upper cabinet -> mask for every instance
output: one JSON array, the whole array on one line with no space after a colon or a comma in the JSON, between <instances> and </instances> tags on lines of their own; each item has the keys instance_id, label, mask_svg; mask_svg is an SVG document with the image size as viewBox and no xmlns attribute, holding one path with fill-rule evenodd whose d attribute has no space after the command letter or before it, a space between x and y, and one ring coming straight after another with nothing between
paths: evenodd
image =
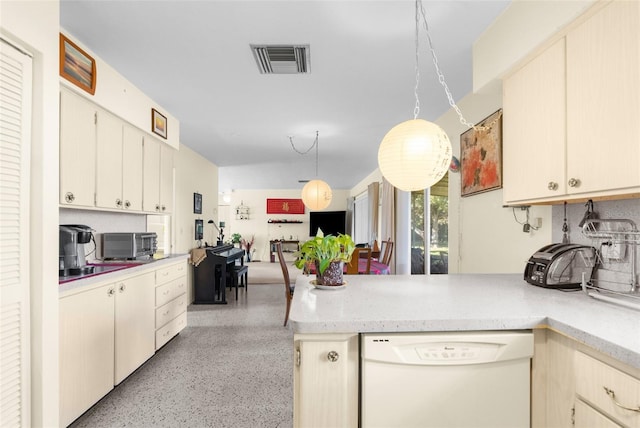
<instances>
[{"instance_id":1,"label":"upper cabinet","mask_svg":"<svg viewBox=\"0 0 640 428\"><path fill-rule=\"evenodd\" d=\"M82 97L78 96L67 90L62 90L60 104L60 204L66 206L93 207L95 202L96 150L97 107Z\"/></svg>"},{"instance_id":2,"label":"upper cabinet","mask_svg":"<svg viewBox=\"0 0 640 428\"><path fill-rule=\"evenodd\" d=\"M170 213L173 203L173 148L119 118L69 90L62 88L61 94L60 143L60 205L137 212Z\"/></svg>"},{"instance_id":3,"label":"upper cabinet","mask_svg":"<svg viewBox=\"0 0 640 428\"><path fill-rule=\"evenodd\" d=\"M173 167L174 151L165 144L154 138L145 138L144 146L143 165L143 211L153 213L167 214L172 212L173 200Z\"/></svg>"},{"instance_id":4,"label":"upper cabinet","mask_svg":"<svg viewBox=\"0 0 640 428\"><path fill-rule=\"evenodd\" d=\"M537 203L600 197L620 197L640 192L640 170L636 167L640 162L640 98L640 2L614 1L601 8L594 14L569 30L552 45L505 79L503 87L504 130L504 201L508 204Z\"/></svg>"}]
</instances>

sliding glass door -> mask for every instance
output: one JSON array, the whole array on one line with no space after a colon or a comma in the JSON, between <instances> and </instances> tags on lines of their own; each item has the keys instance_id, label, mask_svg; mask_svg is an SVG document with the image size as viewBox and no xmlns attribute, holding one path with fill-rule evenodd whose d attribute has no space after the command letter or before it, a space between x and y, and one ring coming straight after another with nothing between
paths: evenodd
<instances>
[{"instance_id":1,"label":"sliding glass door","mask_svg":"<svg viewBox=\"0 0 640 428\"><path fill-rule=\"evenodd\" d=\"M411 274L417 274L431 273L436 274L448 274L448 172L441 180L429 189L412 192L411 197Z\"/></svg>"}]
</instances>

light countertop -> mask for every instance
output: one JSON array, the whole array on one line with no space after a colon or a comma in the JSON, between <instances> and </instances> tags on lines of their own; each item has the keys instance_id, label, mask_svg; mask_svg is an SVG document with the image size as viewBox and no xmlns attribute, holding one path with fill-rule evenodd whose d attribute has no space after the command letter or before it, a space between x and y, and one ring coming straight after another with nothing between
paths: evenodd
<instances>
[{"instance_id":1,"label":"light countertop","mask_svg":"<svg viewBox=\"0 0 640 428\"><path fill-rule=\"evenodd\" d=\"M290 316L290 322L295 333L342 333L515 330L548 326L636 368L640 368L640 311L593 299L581 291L567 292L533 286L527 283L517 274L460 274L456 275L346 275L347 286L339 290L318 290L309 283L314 277L298 275Z\"/></svg>"}]
</instances>

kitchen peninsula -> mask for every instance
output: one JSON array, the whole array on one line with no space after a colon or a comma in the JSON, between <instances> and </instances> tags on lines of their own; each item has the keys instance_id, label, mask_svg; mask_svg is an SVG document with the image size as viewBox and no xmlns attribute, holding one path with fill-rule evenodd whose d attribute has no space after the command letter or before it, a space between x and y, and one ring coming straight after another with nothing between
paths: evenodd
<instances>
[{"instance_id":1,"label":"kitchen peninsula","mask_svg":"<svg viewBox=\"0 0 640 428\"><path fill-rule=\"evenodd\" d=\"M520 275L510 274L468 275L399 276L348 276L345 289L330 291L316 289L309 283L312 278L302 275L298 276L290 318L294 333L295 363L294 372L294 420L296 426L307 426L308 420L331 426L357 426L358 417L359 359L359 333L431 332L533 330L535 339L532 366L532 426L570 426L572 415L583 401L576 398L577 356L587 354L634 382L631 392L640 395L640 311L592 299L581 291L571 292L540 288L527 284ZM335 363L326 354L335 351L340 356ZM316 405L325 393L325 398L326 407ZM316 403L307 403L311 399Z\"/></svg>"}]
</instances>

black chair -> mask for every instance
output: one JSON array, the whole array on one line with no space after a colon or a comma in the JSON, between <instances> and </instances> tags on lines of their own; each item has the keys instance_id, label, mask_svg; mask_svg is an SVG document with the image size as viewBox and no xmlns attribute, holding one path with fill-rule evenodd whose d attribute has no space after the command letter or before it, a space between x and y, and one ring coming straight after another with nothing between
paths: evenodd
<instances>
[{"instance_id":1,"label":"black chair","mask_svg":"<svg viewBox=\"0 0 640 428\"><path fill-rule=\"evenodd\" d=\"M238 288L242 286L247 294L248 290L248 266L244 265L233 265L228 272L227 280L229 288L235 287L235 299L238 300Z\"/></svg>"}]
</instances>

